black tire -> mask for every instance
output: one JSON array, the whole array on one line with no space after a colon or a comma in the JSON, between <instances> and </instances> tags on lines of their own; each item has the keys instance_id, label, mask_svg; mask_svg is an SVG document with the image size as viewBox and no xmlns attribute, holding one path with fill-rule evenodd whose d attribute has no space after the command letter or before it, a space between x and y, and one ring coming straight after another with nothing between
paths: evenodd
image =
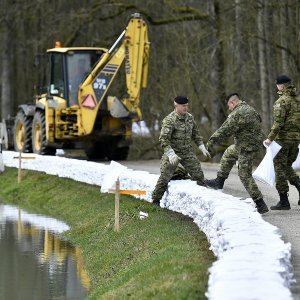
<instances>
[{"instance_id":1,"label":"black tire","mask_svg":"<svg viewBox=\"0 0 300 300\"><path fill-rule=\"evenodd\" d=\"M14 150L18 152L32 152L32 117L26 116L24 112L23 111L19 111L16 117L14 125L13 137L14 143Z\"/></svg>"},{"instance_id":2,"label":"black tire","mask_svg":"<svg viewBox=\"0 0 300 300\"><path fill-rule=\"evenodd\" d=\"M104 159L105 157L105 152L103 147L103 143L97 142L93 142L95 143L89 143L85 145L85 152L86 156L90 159Z\"/></svg>"},{"instance_id":3,"label":"black tire","mask_svg":"<svg viewBox=\"0 0 300 300\"><path fill-rule=\"evenodd\" d=\"M104 159L106 158L109 160L126 160L128 156L129 151L129 147L120 147L122 148L117 147L118 142L120 138L115 138L113 139L109 139L105 141L86 144L85 148L85 152L88 158L92 160L100 159Z\"/></svg>"},{"instance_id":4,"label":"black tire","mask_svg":"<svg viewBox=\"0 0 300 300\"><path fill-rule=\"evenodd\" d=\"M119 147L117 146L122 138L123 137L117 136L109 139L109 140L107 143L107 148L106 146L107 152L107 158L110 160L119 160L117 161L125 160L127 159L129 151L129 146Z\"/></svg>"},{"instance_id":5,"label":"black tire","mask_svg":"<svg viewBox=\"0 0 300 300\"><path fill-rule=\"evenodd\" d=\"M128 156L129 152L129 146L127 146L119 147L120 142L122 141L122 137L120 136L116 136L118 137L114 137L114 138L110 144L111 149L110 147L109 158L111 160L115 160L119 161L126 160Z\"/></svg>"},{"instance_id":6,"label":"black tire","mask_svg":"<svg viewBox=\"0 0 300 300\"><path fill-rule=\"evenodd\" d=\"M120 160L118 161L126 160L128 156L129 152L129 147L121 147L119 148L115 146L116 147L112 150L111 154L108 155L109 160Z\"/></svg>"},{"instance_id":7,"label":"black tire","mask_svg":"<svg viewBox=\"0 0 300 300\"><path fill-rule=\"evenodd\" d=\"M56 149L48 146L47 144L46 135L46 127L45 116L43 111L36 111L32 123L32 146L33 152L38 154L45 155L53 155L56 153Z\"/></svg>"}]
</instances>

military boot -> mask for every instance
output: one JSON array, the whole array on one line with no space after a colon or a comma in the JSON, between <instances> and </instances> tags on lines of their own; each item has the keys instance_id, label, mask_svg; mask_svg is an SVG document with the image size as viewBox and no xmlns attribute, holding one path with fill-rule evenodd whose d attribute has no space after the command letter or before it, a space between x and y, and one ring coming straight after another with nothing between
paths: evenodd
<instances>
[{"instance_id":1,"label":"military boot","mask_svg":"<svg viewBox=\"0 0 300 300\"><path fill-rule=\"evenodd\" d=\"M257 210L257 211L261 214L268 212L269 210L266 204L262 198L255 201L255 202Z\"/></svg>"},{"instance_id":2,"label":"military boot","mask_svg":"<svg viewBox=\"0 0 300 300\"><path fill-rule=\"evenodd\" d=\"M271 206L270 209L273 210L287 210L291 209L290 204L288 198L288 193L279 193L280 200L275 206Z\"/></svg>"},{"instance_id":3,"label":"military boot","mask_svg":"<svg viewBox=\"0 0 300 300\"><path fill-rule=\"evenodd\" d=\"M152 203L154 205L160 207L160 200L156 199L151 199L153 200Z\"/></svg>"},{"instance_id":4,"label":"military boot","mask_svg":"<svg viewBox=\"0 0 300 300\"><path fill-rule=\"evenodd\" d=\"M208 180L206 180L206 184L207 186L217 190L219 189L223 189L224 184L225 180L227 179L219 176L218 175L216 179Z\"/></svg>"}]
</instances>

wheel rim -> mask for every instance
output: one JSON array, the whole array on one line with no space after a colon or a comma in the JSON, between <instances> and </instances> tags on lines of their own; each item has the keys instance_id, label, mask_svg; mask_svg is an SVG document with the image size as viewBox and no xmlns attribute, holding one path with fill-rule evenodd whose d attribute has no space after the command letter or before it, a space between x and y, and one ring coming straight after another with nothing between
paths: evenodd
<instances>
[{"instance_id":1,"label":"wheel rim","mask_svg":"<svg viewBox=\"0 0 300 300\"><path fill-rule=\"evenodd\" d=\"M17 125L16 130L16 141L17 147L19 150L23 150L24 145L25 131L23 123L19 122Z\"/></svg>"},{"instance_id":2,"label":"wheel rim","mask_svg":"<svg viewBox=\"0 0 300 300\"><path fill-rule=\"evenodd\" d=\"M41 147L41 125L37 123L36 125L35 123L34 130L34 147L36 151L40 151Z\"/></svg>"}]
</instances>

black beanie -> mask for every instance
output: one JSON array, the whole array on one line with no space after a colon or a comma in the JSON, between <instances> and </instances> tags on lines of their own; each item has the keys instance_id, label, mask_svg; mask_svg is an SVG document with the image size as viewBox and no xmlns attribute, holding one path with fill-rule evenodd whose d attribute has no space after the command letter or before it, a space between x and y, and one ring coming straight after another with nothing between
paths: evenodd
<instances>
[{"instance_id":1,"label":"black beanie","mask_svg":"<svg viewBox=\"0 0 300 300\"><path fill-rule=\"evenodd\" d=\"M188 99L187 97L183 96L178 96L174 98L174 101L178 104L187 104L189 100Z\"/></svg>"},{"instance_id":2,"label":"black beanie","mask_svg":"<svg viewBox=\"0 0 300 300\"><path fill-rule=\"evenodd\" d=\"M283 84L291 82L291 80L288 76L284 75L281 75L277 77L276 80L276 84Z\"/></svg>"},{"instance_id":3,"label":"black beanie","mask_svg":"<svg viewBox=\"0 0 300 300\"><path fill-rule=\"evenodd\" d=\"M230 98L234 96L235 96L240 99L240 95L237 93L236 92L228 94L225 98L225 103L227 104Z\"/></svg>"}]
</instances>

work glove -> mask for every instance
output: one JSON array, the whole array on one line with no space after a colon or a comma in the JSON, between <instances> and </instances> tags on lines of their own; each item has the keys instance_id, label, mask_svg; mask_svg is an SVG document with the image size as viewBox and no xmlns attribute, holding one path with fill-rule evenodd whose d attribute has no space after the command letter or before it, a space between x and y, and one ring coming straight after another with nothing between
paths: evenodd
<instances>
[{"instance_id":1,"label":"work glove","mask_svg":"<svg viewBox=\"0 0 300 300\"><path fill-rule=\"evenodd\" d=\"M204 144L201 144L199 147L199 148L205 157L210 158L211 158L211 156L209 152L206 148Z\"/></svg>"},{"instance_id":2,"label":"work glove","mask_svg":"<svg viewBox=\"0 0 300 300\"><path fill-rule=\"evenodd\" d=\"M273 142L269 139L265 139L267 140L264 140L263 144L267 147Z\"/></svg>"},{"instance_id":3,"label":"work glove","mask_svg":"<svg viewBox=\"0 0 300 300\"><path fill-rule=\"evenodd\" d=\"M206 144L206 148L210 154L211 155L213 151L213 146L211 142L209 140Z\"/></svg>"},{"instance_id":4,"label":"work glove","mask_svg":"<svg viewBox=\"0 0 300 300\"><path fill-rule=\"evenodd\" d=\"M170 164L174 166L178 165L179 161L180 163L181 158L177 155L176 154L173 149L171 149L167 151L166 154L168 156Z\"/></svg>"}]
</instances>

